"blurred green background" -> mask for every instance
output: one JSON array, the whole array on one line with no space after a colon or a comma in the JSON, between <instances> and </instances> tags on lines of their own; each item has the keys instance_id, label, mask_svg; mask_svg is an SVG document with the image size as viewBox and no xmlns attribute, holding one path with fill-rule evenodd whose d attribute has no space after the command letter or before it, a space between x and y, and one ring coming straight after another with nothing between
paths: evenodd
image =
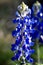
<instances>
[{"instance_id":1,"label":"blurred green background","mask_svg":"<svg viewBox=\"0 0 43 65\"><path fill-rule=\"evenodd\" d=\"M0 0L0 65L16 65L16 63L19 65L19 62L13 62L11 59L11 58L14 54L11 50L11 44L15 41L15 37L14 39L11 34L12 30L16 29L15 28L15 26L12 22L12 19L15 18L15 13L17 9L17 7L20 3L21 4L22 1L24 1L31 9L31 7L36 0L5 0ZM43 65L43 46L40 46L40 60L42 61L40 61ZM39 0L42 4L42 0L41 1Z\"/></svg>"}]
</instances>

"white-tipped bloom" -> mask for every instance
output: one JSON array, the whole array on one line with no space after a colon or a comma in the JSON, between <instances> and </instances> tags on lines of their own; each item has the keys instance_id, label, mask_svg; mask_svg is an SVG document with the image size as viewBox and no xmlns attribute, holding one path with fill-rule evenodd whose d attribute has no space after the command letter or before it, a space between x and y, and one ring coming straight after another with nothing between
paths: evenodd
<instances>
[{"instance_id":1,"label":"white-tipped bloom","mask_svg":"<svg viewBox=\"0 0 43 65\"><path fill-rule=\"evenodd\" d=\"M20 13L21 17L25 17L28 13L30 16L31 12L31 8L30 10L27 5L23 2L22 3L22 4L18 6L18 10Z\"/></svg>"},{"instance_id":2,"label":"white-tipped bloom","mask_svg":"<svg viewBox=\"0 0 43 65\"><path fill-rule=\"evenodd\" d=\"M40 12L41 8L41 5L37 0L36 3L34 3L32 8L34 12L34 14L38 14L36 13Z\"/></svg>"}]
</instances>

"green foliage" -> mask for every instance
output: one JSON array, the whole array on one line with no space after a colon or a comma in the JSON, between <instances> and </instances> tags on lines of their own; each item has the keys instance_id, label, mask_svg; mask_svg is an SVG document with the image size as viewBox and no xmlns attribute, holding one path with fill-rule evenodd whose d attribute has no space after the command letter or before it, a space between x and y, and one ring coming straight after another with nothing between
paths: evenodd
<instances>
[{"instance_id":1,"label":"green foliage","mask_svg":"<svg viewBox=\"0 0 43 65\"><path fill-rule=\"evenodd\" d=\"M10 61L13 54L10 49L10 43L9 45L6 41L6 44L2 38L0 41L0 65L8 65L7 62Z\"/></svg>"},{"instance_id":2,"label":"green foliage","mask_svg":"<svg viewBox=\"0 0 43 65\"><path fill-rule=\"evenodd\" d=\"M43 46L41 46L40 49L40 59L43 59Z\"/></svg>"}]
</instances>

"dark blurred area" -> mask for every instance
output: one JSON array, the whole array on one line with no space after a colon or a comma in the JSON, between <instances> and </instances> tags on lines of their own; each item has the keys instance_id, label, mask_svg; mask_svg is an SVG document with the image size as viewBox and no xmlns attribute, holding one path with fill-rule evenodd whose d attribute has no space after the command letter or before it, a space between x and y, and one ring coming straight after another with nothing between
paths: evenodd
<instances>
[{"instance_id":1,"label":"dark blurred area","mask_svg":"<svg viewBox=\"0 0 43 65\"><path fill-rule=\"evenodd\" d=\"M18 65L20 64L17 62L15 62L11 61L11 57L13 56L13 52L11 50L11 44L15 42L15 38L13 38L11 34L12 30L16 29L15 28L15 24L12 23L12 19L15 18L15 13L17 9L18 5L22 3L22 1L24 1L25 5L26 3L31 9L32 5L38 0L1 0L0 1L0 65L16 65L16 63L18 63ZM41 57L43 63L43 55L42 51L43 53L43 48L41 47L40 49L41 53L40 57ZM43 0L39 0L38 1L43 5ZM28 63L28 65L29 65L29 64Z\"/></svg>"}]
</instances>

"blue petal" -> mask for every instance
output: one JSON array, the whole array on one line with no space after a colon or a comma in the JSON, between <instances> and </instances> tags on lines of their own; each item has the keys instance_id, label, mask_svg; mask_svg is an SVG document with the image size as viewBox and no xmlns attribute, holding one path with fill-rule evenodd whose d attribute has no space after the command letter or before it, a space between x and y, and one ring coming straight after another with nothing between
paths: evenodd
<instances>
[{"instance_id":1,"label":"blue petal","mask_svg":"<svg viewBox=\"0 0 43 65\"><path fill-rule=\"evenodd\" d=\"M16 40L15 43L18 47L21 43L21 41L20 40Z\"/></svg>"},{"instance_id":2,"label":"blue petal","mask_svg":"<svg viewBox=\"0 0 43 65\"><path fill-rule=\"evenodd\" d=\"M20 35L20 41L22 41L22 35Z\"/></svg>"},{"instance_id":3,"label":"blue petal","mask_svg":"<svg viewBox=\"0 0 43 65\"><path fill-rule=\"evenodd\" d=\"M19 28L20 27L16 27L17 31L16 29L17 34L19 31L20 33L21 27Z\"/></svg>"},{"instance_id":4,"label":"blue petal","mask_svg":"<svg viewBox=\"0 0 43 65\"><path fill-rule=\"evenodd\" d=\"M13 37L16 36L17 32L14 30L13 32L12 30L12 35Z\"/></svg>"},{"instance_id":5,"label":"blue petal","mask_svg":"<svg viewBox=\"0 0 43 65\"><path fill-rule=\"evenodd\" d=\"M17 45L13 44L15 43L11 44L12 47L13 45L13 47Z\"/></svg>"},{"instance_id":6,"label":"blue petal","mask_svg":"<svg viewBox=\"0 0 43 65\"><path fill-rule=\"evenodd\" d=\"M28 22L28 21L30 18L26 16L25 18L24 16L24 23Z\"/></svg>"},{"instance_id":7,"label":"blue petal","mask_svg":"<svg viewBox=\"0 0 43 65\"><path fill-rule=\"evenodd\" d=\"M16 23L16 19L11 20L14 22L12 23Z\"/></svg>"},{"instance_id":8,"label":"blue petal","mask_svg":"<svg viewBox=\"0 0 43 65\"><path fill-rule=\"evenodd\" d=\"M19 49L16 54L15 53L14 57L10 58L14 61L17 60L20 58L21 52Z\"/></svg>"},{"instance_id":9,"label":"blue petal","mask_svg":"<svg viewBox=\"0 0 43 65\"><path fill-rule=\"evenodd\" d=\"M28 44L31 46L34 46L34 42L32 42Z\"/></svg>"},{"instance_id":10,"label":"blue petal","mask_svg":"<svg viewBox=\"0 0 43 65\"><path fill-rule=\"evenodd\" d=\"M29 39L27 38L26 40L26 44L29 44Z\"/></svg>"},{"instance_id":11,"label":"blue petal","mask_svg":"<svg viewBox=\"0 0 43 65\"><path fill-rule=\"evenodd\" d=\"M28 62L33 63L35 61L31 58L29 58Z\"/></svg>"},{"instance_id":12,"label":"blue petal","mask_svg":"<svg viewBox=\"0 0 43 65\"><path fill-rule=\"evenodd\" d=\"M14 61L17 59L14 57L12 57L11 60Z\"/></svg>"},{"instance_id":13,"label":"blue petal","mask_svg":"<svg viewBox=\"0 0 43 65\"><path fill-rule=\"evenodd\" d=\"M11 49L12 51L16 51L18 47L16 44L12 44L11 47L12 45Z\"/></svg>"},{"instance_id":14,"label":"blue petal","mask_svg":"<svg viewBox=\"0 0 43 65\"><path fill-rule=\"evenodd\" d=\"M18 50L18 54L21 54L21 50Z\"/></svg>"},{"instance_id":15,"label":"blue petal","mask_svg":"<svg viewBox=\"0 0 43 65\"><path fill-rule=\"evenodd\" d=\"M23 35L25 37L27 37L28 33L27 30L24 30Z\"/></svg>"},{"instance_id":16,"label":"blue petal","mask_svg":"<svg viewBox=\"0 0 43 65\"><path fill-rule=\"evenodd\" d=\"M31 47L27 46L27 49L30 50L30 48Z\"/></svg>"},{"instance_id":17,"label":"blue petal","mask_svg":"<svg viewBox=\"0 0 43 65\"><path fill-rule=\"evenodd\" d=\"M31 54L35 53L35 51L36 50L32 49L29 51Z\"/></svg>"},{"instance_id":18,"label":"blue petal","mask_svg":"<svg viewBox=\"0 0 43 65\"><path fill-rule=\"evenodd\" d=\"M20 18L18 18L11 20L14 22L12 23L16 23L20 22Z\"/></svg>"},{"instance_id":19,"label":"blue petal","mask_svg":"<svg viewBox=\"0 0 43 65\"><path fill-rule=\"evenodd\" d=\"M11 50L14 51L17 49L14 47L12 47Z\"/></svg>"},{"instance_id":20,"label":"blue petal","mask_svg":"<svg viewBox=\"0 0 43 65\"><path fill-rule=\"evenodd\" d=\"M16 55L15 56L17 60L20 58L21 52L22 51L18 50Z\"/></svg>"},{"instance_id":21,"label":"blue petal","mask_svg":"<svg viewBox=\"0 0 43 65\"><path fill-rule=\"evenodd\" d=\"M27 50L25 45L23 45L22 48L22 50L26 52Z\"/></svg>"},{"instance_id":22,"label":"blue petal","mask_svg":"<svg viewBox=\"0 0 43 65\"><path fill-rule=\"evenodd\" d=\"M37 26L39 23L39 19L37 17L33 17L32 19L32 23L30 24L32 24L32 28L38 27Z\"/></svg>"},{"instance_id":23,"label":"blue petal","mask_svg":"<svg viewBox=\"0 0 43 65\"><path fill-rule=\"evenodd\" d=\"M30 36L32 36L32 40L33 39L39 38L39 32L37 30L33 30L31 31L30 32Z\"/></svg>"},{"instance_id":24,"label":"blue petal","mask_svg":"<svg viewBox=\"0 0 43 65\"><path fill-rule=\"evenodd\" d=\"M28 61L30 57L29 54L26 58L27 62Z\"/></svg>"},{"instance_id":25,"label":"blue petal","mask_svg":"<svg viewBox=\"0 0 43 65\"><path fill-rule=\"evenodd\" d=\"M38 32L42 32L43 34L43 21L41 22L40 22L38 26L37 25L37 29L40 31Z\"/></svg>"},{"instance_id":26,"label":"blue petal","mask_svg":"<svg viewBox=\"0 0 43 65\"><path fill-rule=\"evenodd\" d=\"M16 11L16 16L19 17L20 15L18 11Z\"/></svg>"},{"instance_id":27,"label":"blue petal","mask_svg":"<svg viewBox=\"0 0 43 65\"><path fill-rule=\"evenodd\" d=\"M22 35L18 34L17 37L17 38L21 43L22 39Z\"/></svg>"},{"instance_id":28,"label":"blue petal","mask_svg":"<svg viewBox=\"0 0 43 65\"><path fill-rule=\"evenodd\" d=\"M26 58L27 62L33 63L35 61L31 58L30 58L29 54Z\"/></svg>"}]
</instances>

